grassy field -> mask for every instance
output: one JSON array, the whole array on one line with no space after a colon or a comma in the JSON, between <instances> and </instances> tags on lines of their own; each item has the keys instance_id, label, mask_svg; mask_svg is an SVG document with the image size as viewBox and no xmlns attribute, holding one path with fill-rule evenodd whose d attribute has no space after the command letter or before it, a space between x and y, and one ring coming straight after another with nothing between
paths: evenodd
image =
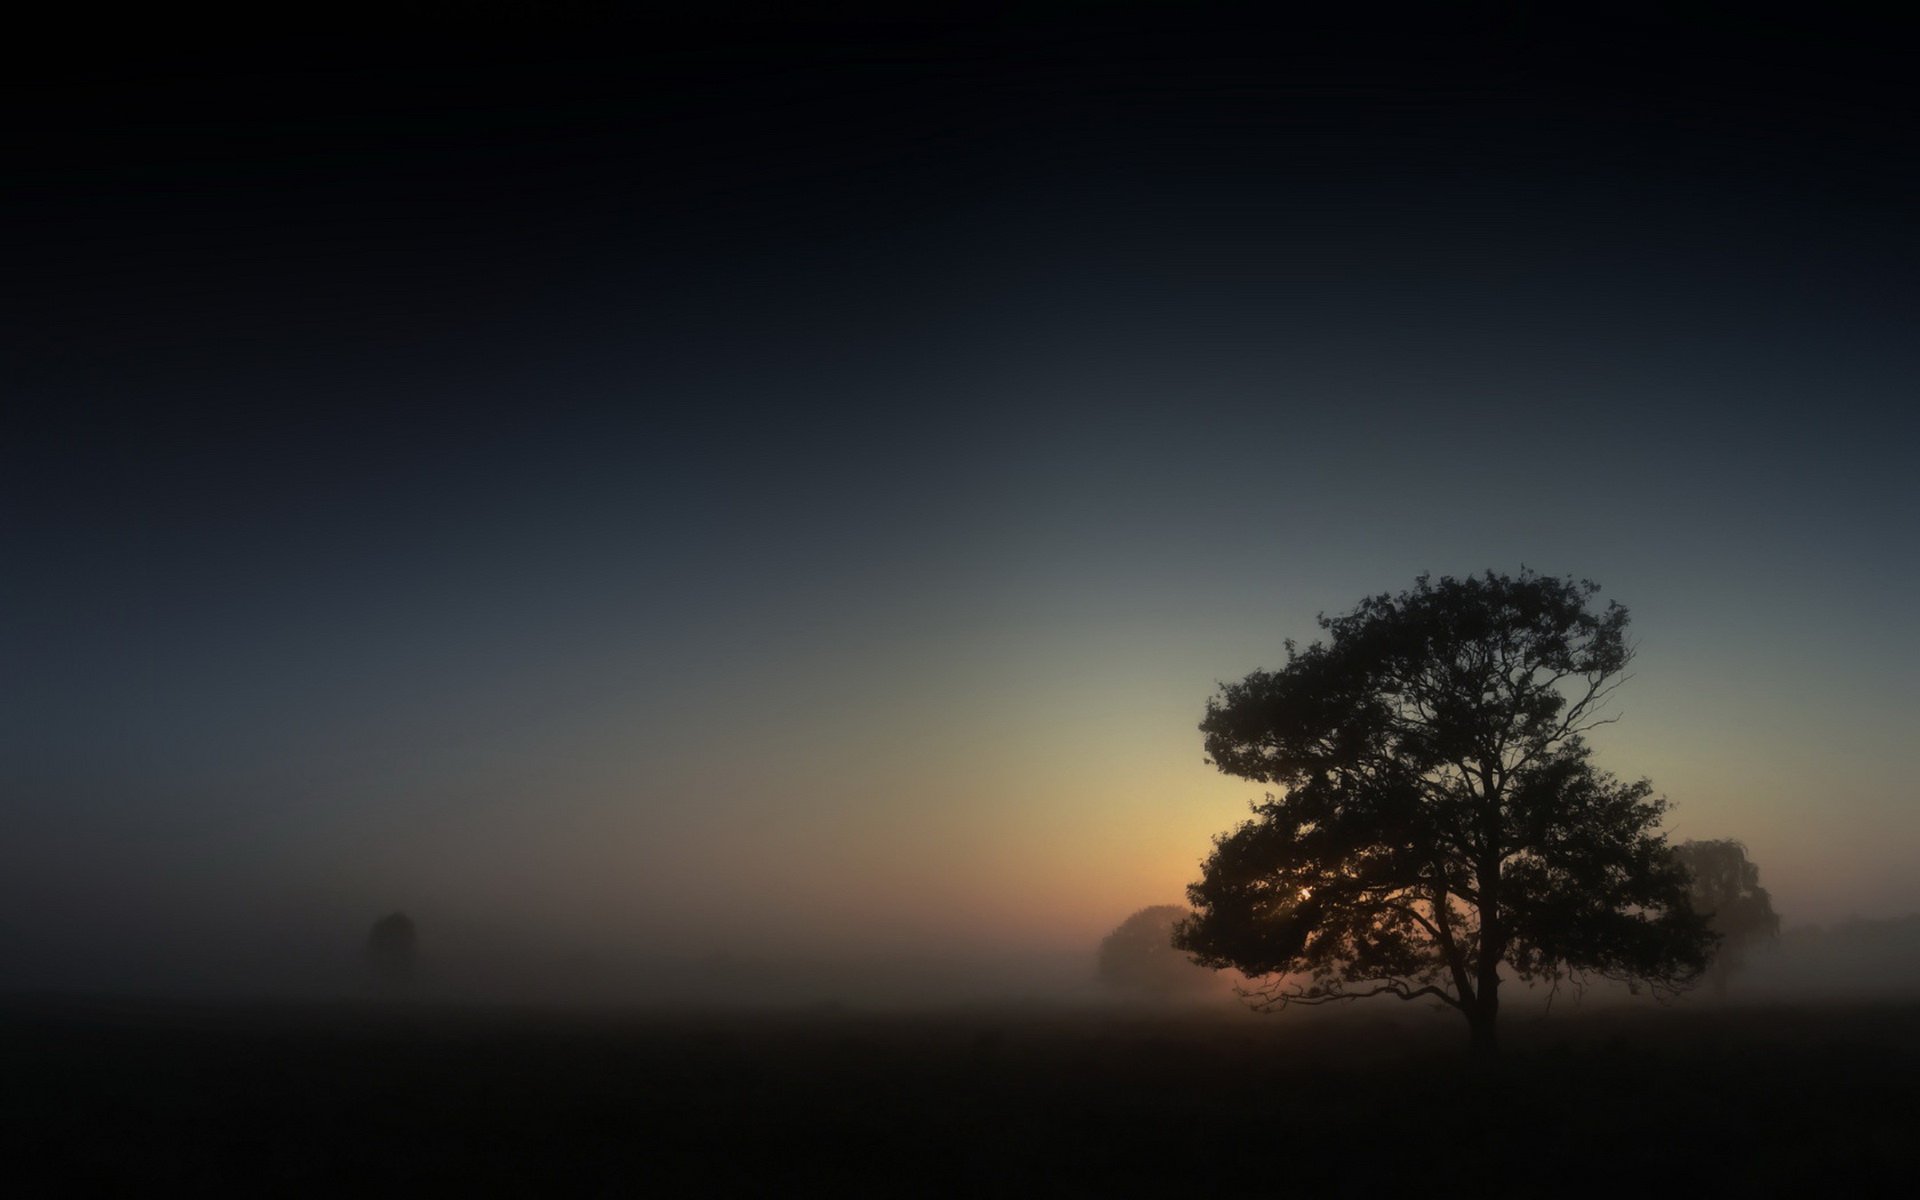
<instances>
[{"instance_id":1,"label":"grassy field","mask_svg":"<svg viewBox=\"0 0 1920 1200\"><path fill-rule=\"evenodd\" d=\"M1338 1187L1343 1194L1513 1195L1587 1194L1773 1196L1910 1192L1920 1138L1920 1005L1602 1010L1509 1021L1503 1062L1487 1073L1468 1070L1456 1023L1385 1008L1279 1015L990 1009L906 1014L830 1010L716 1013L574 1013L474 1008L178 1004L18 998L1 1006L6 1155L12 1195L460 1193L498 1195L764 1194L808 1184L856 1194L1289 1195Z\"/></svg>"}]
</instances>

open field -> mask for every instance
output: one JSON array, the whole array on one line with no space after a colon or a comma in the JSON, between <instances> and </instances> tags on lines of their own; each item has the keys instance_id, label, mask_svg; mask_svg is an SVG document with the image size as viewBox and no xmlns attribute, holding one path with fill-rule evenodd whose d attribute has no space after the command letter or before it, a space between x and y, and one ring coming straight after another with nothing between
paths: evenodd
<instances>
[{"instance_id":1,"label":"open field","mask_svg":"<svg viewBox=\"0 0 1920 1200\"><path fill-rule=\"evenodd\" d=\"M1465 1068L1455 1021L1381 1009L1276 1016L991 1009L886 1015L844 1011L592 1014L473 1008L177 1004L18 998L4 1005L5 1122L9 1173L33 1194L414 1192L622 1195L664 1185L679 1193L754 1193L808 1182L845 1192L1089 1195L1226 1193L1286 1195L1330 1186L1371 1194L1541 1195L1602 1189L1637 1194L1796 1195L1905 1190L1920 1112L1920 1005L1587 1011L1508 1023L1504 1062L1480 1078Z\"/></svg>"}]
</instances>

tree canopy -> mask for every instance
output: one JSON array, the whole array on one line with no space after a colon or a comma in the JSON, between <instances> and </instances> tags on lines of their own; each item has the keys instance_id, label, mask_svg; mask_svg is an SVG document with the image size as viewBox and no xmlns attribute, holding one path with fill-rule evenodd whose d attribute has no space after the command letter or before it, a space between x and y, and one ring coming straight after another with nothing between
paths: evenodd
<instances>
[{"instance_id":1,"label":"tree canopy","mask_svg":"<svg viewBox=\"0 0 1920 1200\"><path fill-rule=\"evenodd\" d=\"M1728 839L1684 842L1676 851L1690 878L1690 896L1693 907L1709 920L1710 927L1721 939L1707 973L1716 994L1724 997L1731 977L1745 965L1745 951L1756 940L1777 936L1781 920L1772 908L1770 895L1759 883L1759 871L1740 842Z\"/></svg>"},{"instance_id":2,"label":"tree canopy","mask_svg":"<svg viewBox=\"0 0 1920 1200\"><path fill-rule=\"evenodd\" d=\"M1216 987L1216 974L1197 965L1172 946L1172 934L1181 921L1192 914L1184 905L1154 905L1135 912L1102 940L1098 952L1097 967L1100 980L1110 987L1142 997L1166 999L1203 993Z\"/></svg>"},{"instance_id":3,"label":"tree canopy","mask_svg":"<svg viewBox=\"0 0 1920 1200\"><path fill-rule=\"evenodd\" d=\"M1591 605L1599 586L1523 571L1519 574L1418 580L1410 591L1366 598L1350 614L1318 620L1327 637L1303 649L1287 641L1287 665L1220 686L1200 724L1210 761L1227 774L1283 789L1252 805L1253 818L1221 836L1188 894L1196 912L1176 930L1175 943L1204 965L1236 968L1263 981L1252 993L1263 1006L1312 1005L1379 995L1435 1000L1464 1014L1477 1052L1493 1051L1502 975L1551 983L1593 975L1666 990L1689 984L1707 962L1714 938L1689 901L1688 874L1658 829L1667 804L1646 781L1624 782L1594 766L1584 732L1613 719L1607 705L1631 657L1624 607Z\"/></svg>"}]
</instances>

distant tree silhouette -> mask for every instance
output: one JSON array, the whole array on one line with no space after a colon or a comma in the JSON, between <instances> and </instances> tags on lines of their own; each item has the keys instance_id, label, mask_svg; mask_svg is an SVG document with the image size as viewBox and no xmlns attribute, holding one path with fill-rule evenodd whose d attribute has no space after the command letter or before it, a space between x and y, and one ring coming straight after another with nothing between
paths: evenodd
<instances>
[{"instance_id":1,"label":"distant tree silhouette","mask_svg":"<svg viewBox=\"0 0 1920 1200\"><path fill-rule=\"evenodd\" d=\"M376 921L371 928L366 949L367 960L379 985L389 991L400 991L412 982L418 948L414 922L403 912L395 912Z\"/></svg>"},{"instance_id":2,"label":"distant tree silhouette","mask_svg":"<svg viewBox=\"0 0 1920 1200\"><path fill-rule=\"evenodd\" d=\"M1197 912L1176 930L1175 942L1206 966L1233 967L1264 981L1248 993L1260 1007L1322 1004L1378 995L1437 1001L1464 1015L1476 1054L1494 1053L1502 972L1526 981L1600 976L1666 991L1688 984L1705 966L1715 938L1690 904L1687 874L1657 829L1666 806L1645 780L1627 784L1592 766L1582 732L1609 720L1603 709L1631 655L1624 607L1588 608L1598 585L1538 576L1523 569L1517 577L1419 578L1411 591L1368 598L1346 616L1318 619L1329 640L1301 649L1287 642L1287 666L1220 687L1200 725L1211 761L1227 774L1284 788L1253 806L1254 818L1219 838L1189 896Z\"/></svg>"},{"instance_id":3,"label":"distant tree silhouette","mask_svg":"<svg viewBox=\"0 0 1920 1200\"><path fill-rule=\"evenodd\" d=\"M1215 986L1216 973L1199 966L1173 947L1171 938L1178 923L1192 914L1185 906L1156 905L1135 912L1104 938L1099 947L1097 969L1100 980L1112 988L1141 997L1167 999L1200 994Z\"/></svg>"},{"instance_id":4,"label":"distant tree silhouette","mask_svg":"<svg viewBox=\"0 0 1920 1200\"><path fill-rule=\"evenodd\" d=\"M1781 920L1772 908L1769 892L1759 885L1759 869L1748 857L1745 845L1733 840L1696 840L1683 843L1675 851L1690 875L1690 891L1693 907L1708 918L1711 928L1722 938L1708 968L1708 978L1717 997L1725 998L1730 978L1745 966L1747 949L1756 941L1777 936Z\"/></svg>"}]
</instances>

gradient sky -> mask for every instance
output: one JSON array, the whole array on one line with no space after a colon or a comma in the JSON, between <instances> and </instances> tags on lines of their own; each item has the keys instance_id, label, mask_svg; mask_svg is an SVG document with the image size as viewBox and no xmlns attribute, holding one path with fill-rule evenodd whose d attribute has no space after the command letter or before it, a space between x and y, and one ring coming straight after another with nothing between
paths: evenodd
<instances>
[{"instance_id":1,"label":"gradient sky","mask_svg":"<svg viewBox=\"0 0 1920 1200\"><path fill-rule=\"evenodd\" d=\"M615 26L586 41L272 45L241 56L49 58L8 82L6 351L0 898L15 984L102 979L212 943L355 935L381 911L620 953L1048 949L1079 954L1136 907L1173 901L1257 790L1205 766L1196 725L1215 683L1283 662L1282 640L1417 575L1519 569L1589 577L1631 609L1639 655L1599 757L1671 797L1675 836L1744 839L1788 924L1920 910L1912 741L1920 263L1909 82L1867 29L1841 33L1709 21L1569 30L1506 16L1372 34L1173 26L1142 10L989 26Z\"/></svg>"}]
</instances>

